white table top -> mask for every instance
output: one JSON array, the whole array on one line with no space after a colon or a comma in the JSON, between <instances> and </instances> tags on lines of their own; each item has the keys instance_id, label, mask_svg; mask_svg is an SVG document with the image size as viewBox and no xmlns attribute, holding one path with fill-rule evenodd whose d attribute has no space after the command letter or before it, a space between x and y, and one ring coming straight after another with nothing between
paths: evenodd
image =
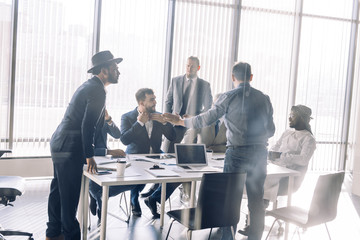
<instances>
[{"instance_id":1,"label":"white table top","mask_svg":"<svg viewBox=\"0 0 360 240\"><path fill-rule=\"evenodd\" d=\"M165 182L177 182L196 181L200 180L204 172L187 172L181 168L175 165L175 159L154 159L145 157L151 155L160 155L158 154L131 154L126 161L132 165L125 170L125 177L117 177L115 171L112 171L111 174L105 175L98 175L89 173L84 170L84 175L101 186L129 185L136 184L158 183ZM299 174L298 172L293 170L270 163L267 165L267 177L275 177L277 178L291 176L295 176ZM153 167L154 164L157 164L161 167L176 172L180 176L156 177L145 170ZM98 164L98 166L111 167L115 168L115 160L107 157L95 157ZM224 160L215 160L213 159L208 162L211 167L219 168L219 172L223 172L221 168L224 164ZM212 158L222 158L225 154L214 154ZM107 164L100 164L106 162L114 162Z\"/></svg>"}]
</instances>

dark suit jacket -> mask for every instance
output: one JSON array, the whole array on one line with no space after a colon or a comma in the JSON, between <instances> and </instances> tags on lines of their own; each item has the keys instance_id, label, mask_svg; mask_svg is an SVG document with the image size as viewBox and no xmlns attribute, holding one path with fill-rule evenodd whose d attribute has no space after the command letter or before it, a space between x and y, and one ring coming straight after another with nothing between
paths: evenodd
<instances>
[{"instance_id":1,"label":"dark suit jacket","mask_svg":"<svg viewBox=\"0 0 360 240\"><path fill-rule=\"evenodd\" d=\"M198 78L195 83L196 85L192 87L192 91L189 95L188 105L186 109L186 114L194 116L199 114L202 112L206 111L211 108L212 102L212 98L210 86L209 82L202 79ZM182 75L172 79L168 90L167 95L165 102L165 112L174 113L180 113L183 105L183 87L186 80L186 75Z\"/></svg>"},{"instance_id":2,"label":"dark suit jacket","mask_svg":"<svg viewBox=\"0 0 360 240\"><path fill-rule=\"evenodd\" d=\"M161 149L162 135L164 134L166 138L171 141L175 139L176 135L173 126L169 123L164 125L161 123L153 120L153 127L150 140L145 126L141 126L137 121L138 113L137 107L133 110L121 116L121 136L120 138L123 144L127 146L126 153L133 154L145 154L150 152L150 145L154 153L162 153Z\"/></svg>"},{"instance_id":3,"label":"dark suit jacket","mask_svg":"<svg viewBox=\"0 0 360 240\"><path fill-rule=\"evenodd\" d=\"M97 130L95 136L95 147L94 152L95 156L104 156L106 155L107 145L107 134L111 135L113 138L118 139L120 138L120 130L113 121L110 125L107 123L105 121L102 128L97 128Z\"/></svg>"},{"instance_id":4,"label":"dark suit jacket","mask_svg":"<svg viewBox=\"0 0 360 240\"><path fill-rule=\"evenodd\" d=\"M77 89L72 98L61 122L52 136L50 143L53 160L56 161L58 155L62 160L64 156L77 156L79 160L85 162L85 158L94 157L94 139L95 131L97 126L102 126L104 121L104 110L106 95L103 83L97 77L93 77L84 83Z\"/></svg>"}]
</instances>

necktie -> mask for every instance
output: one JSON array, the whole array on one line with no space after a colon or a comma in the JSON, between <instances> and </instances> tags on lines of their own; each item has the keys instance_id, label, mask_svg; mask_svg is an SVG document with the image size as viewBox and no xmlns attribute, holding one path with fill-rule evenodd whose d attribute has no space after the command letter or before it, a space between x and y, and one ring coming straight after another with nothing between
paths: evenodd
<instances>
[{"instance_id":1,"label":"necktie","mask_svg":"<svg viewBox=\"0 0 360 240\"><path fill-rule=\"evenodd\" d=\"M215 137L216 137L219 131L220 121L221 120L217 120L215 124Z\"/></svg>"},{"instance_id":2,"label":"necktie","mask_svg":"<svg viewBox=\"0 0 360 240\"><path fill-rule=\"evenodd\" d=\"M192 80L190 79L188 80L184 83L183 101L182 110L181 108L180 114L181 116L186 113L188 102L190 95Z\"/></svg>"}]
</instances>

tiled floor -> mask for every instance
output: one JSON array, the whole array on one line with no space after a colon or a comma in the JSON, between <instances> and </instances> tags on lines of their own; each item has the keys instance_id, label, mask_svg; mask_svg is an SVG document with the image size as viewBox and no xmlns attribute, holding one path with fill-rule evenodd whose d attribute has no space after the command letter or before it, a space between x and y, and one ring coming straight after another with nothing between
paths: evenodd
<instances>
[{"instance_id":1,"label":"tiled floor","mask_svg":"<svg viewBox=\"0 0 360 240\"><path fill-rule=\"evenodd\" d=\"M49 190L50 180L46 179L38 180L30 179L26 181L26 192L14 202L14 207L0 207L0 222L4 228L13 229L20 229L24 231L29 231L34 233L34 239L44 239L47 219L47 199ZM165 226L161 230L159 226L159 220L152 220L150 211L141 199L140 201L141 207L143 212L142 217L131 217L129 225L110 215L108 216L107 239L156 240L161 239L165 239L170 223L169 218L165 216ZM360 205L359 198L352 196L348 191L347 186L351 186L351 179L347 175L339 201L337 218L328 224L329 229L332 239L339 240L356 240L360 239L360 219L356 210ZM293 196L293 204L307 208L312 195L312 190L317 177L313 174L308 174L301 189ZM328 239L325 226L321 225L301 232L301 239L309 240L318 239L316 240ZM181 225L175 222L172 228L169 239L181 240L186 239L186 229ZM112 197L109 202L109 211L119 216L124 216L119 209L119 197ZM96 226L97 218L91 215L91 229L89 232L89 239L99 239L99 230ZM207 239L209 230L202 230L193 233L193 239L198 240ZM181 207L178 195L178 190L171 196L172 210ZM266 217L266 225L263 238L264 239L273 220L271 217ZM270 239L284 239L282 235L278 236L275 228L270 235ZM220 234L216 228L213 232L211 239L220 239ZM243 226L245 217L241 213L241 219L238 227ZM237 233L235 239L240 240L247 238ZM244 200L242 206L242 210L246 212L246 200ZM292 227L289 235L291 239L295 227ZM8 239L27 239L16 237L8 237ZM168 202L165 210L169 210ZM295 234L294 239L299 239Z\"/></svg>"}]
</instances>

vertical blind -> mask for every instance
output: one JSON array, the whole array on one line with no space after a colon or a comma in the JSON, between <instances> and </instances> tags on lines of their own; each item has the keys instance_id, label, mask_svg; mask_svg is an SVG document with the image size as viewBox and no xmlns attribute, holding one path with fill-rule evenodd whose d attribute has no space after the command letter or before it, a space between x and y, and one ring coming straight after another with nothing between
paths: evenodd
<instances>
[{"instance_id":1,"label":"vertical blind","mask_svg":"<svg viewBox=\"0 0 360 240\"><path fill-rule=\"evenodd\" d=\"M186 61L189 56L195 56L199 58L201 67L198 73L199 77L209 82L211 86L212 95L226 91L231 80L230 69L233 61L230 59L232 47L231 44L233 15L236 8L235 0L213 1L208 1L192 0L190 1L182 0L176 2L175 14L174 33L173 47L172 66L171 76L174 77L185 73L186 67Z\"/></svg>"},{"instance_id":2,"label":"vertical blind","mask_svg":"<svg viewBox=\"0 0 360 240\"><path fill-rule=\"evenodd\" d=\"M352 4L352 0L342 1L303 1L303 11L301 15L300 44L299 56L292 55L292 48L296 47L293 41L296 2L287 0L269 1L255 0L257 1L243 1L241 17L239 48L239 60L247 61L252 65L254 76L252 85L266 93L270 96L274 109L274 120L277 129L275 135L270 141L270 145L274 143L288 126L288 116L291 99L295 99L295 104L303 104L312 108L314 119L311 123L314 135L317 140L317 148L310 164L310 169L316 171L325 171L341 169L340 151L344 146L342 139L343 118L345 111L346 78L348 62L350 38L350 31ZM291 60L297 56L299 60L296 79L292 79L290 75L291 65ZM295 81L296 92L291 92L290 85Z\"/></svg>"},{"instance_id":3,"label":"vertical blind","mask_svg":"<svg viewBox=\"0 0 360 240\"><path fill-rule=\"evenodd\" d=\"M352 94L351 115L349 130L350 128L349 135L348 147L347 151L348 161L346 164L346 169L352 171L355 157L357 158L355 149L356 145L356 135L359 131L360 126L358 123L357 119L360 119L360 83L359 84L360 76L360 49L358 46L356 49L355 66L354 77L355 81L354 82ZM360 38L360 26L358 23L357 30L357 42Z\"/></svg>"},{"instance_id":4,"label":"vertical blind","mask_svg":"<svg viewBox=\"0 0 360 240\"><path fill-rule=\"evenodd\" d=\"M310 167L320 171L338 169L341 160L340 155L341 148L345 145L342 141L342 135L343 117L345 113L345 90L350 38L350 22L345 20L337 20L314 17L308 17L304 16L302 22L301 41L299 59L299 65L296 98L296 103L302 103L312 108L314 120L311 123L317 142L317 149Z\"/></svg>"},{"instance_id":5,"label":"vertical blind","mask_svg":"<svg viewBox=\"0 0 360 240\"><path fill-rule=\"evenodd\" d=\"M137 105L135 94L138 89L143 88L149 88L153 89L156 96L157 105L156 110L161 111L163 102L162 97L164 66L166 32L168 1L158 0L134 0L130 1L118 0L103 0L102 5L101 33L100 40L100 50L109 49L116 56L122 57L124 60L119 65L119 70L121 74L117 85L111 85L107 87L107 110L119 128L120 126L121 115L134 109ZM109 138L110 142L109 147L113 148L124 147L119 140Z\"/></svg>"},{"instance_id":6,"label":"vertical blind","mask_svg":"<svg viewBox=\"0 0 360 240\"><path fill-rule=\"evenodd\" d=\"M10 0L0 1L0 101L1 99L0 106L0 149L6 149L8 140L8 116L9 100L10 68L10 64L11 42L11 9L12 5Z\"/></svg>"},{"instance_id":7,"label":"vertical blind","mask_svg":"<svg viewBox=\"0 0 360 240\"><path fill-rule=\"evenodd\" d=\"M288 116L291 103L304 104L312 108L314 119L311 123L318 144L310 166L312 170L337 170L342 168L340 157L343 146L343 134L347 80L347 69L349 65L350 37L353 0L302 0L303 6L301 14L296 15L298 0L113 0L102 0L100 35L100 50L109 49L116 56L123 57L124 61L119 65L120 75L119 84L107 87L107 108L118 126L122 114L133 109L137 105L134 95L139 88L146 87L154 89L157 99L157 110L161 111L163 102L164 80L166 48L168 35L168 6L175 1L175 11L172 42L171 77L185 73L186 60L190 55L199 57L201 66L199 76L210 82L213 95L229 90L231 86L231 68L233 64L234 52L237 48L236 60L250 62L254 76L252 85L270 96L274 109L274 118L277 129L275 136L269 141L271 146L288 126ZM14 150L28 151L32 149L48 151L48 142L54 129L59 123L75 89L90 76L86 72L90 65L93 43L94 1L50 0L20 0L18 9L17 44L14 102ZM7 147L8 131L11 20L12 0L0 0L0 87L1 106L0 125L0 147ZM358 103L359 57L358 47L355 65L353 107ZM239 33L235 26L239 2L241 6ZM118 142L110 138L112 147L124 147ZM301 19L301 27L298 32L294 23ZM353 122L358 113L355 107L351 114ZM293 67L294 59L298 59L298 65ZM299 47L299 53L293 50ZM352 155L350 146L348 154Z\"/></svg>"},{"instance_id":8,"label":"vertical blind","mask_svg":"<svg viewBox=\"0 0 360 240\"><path fill-rule=\"evenodd\" d=\"M48 148L49 138L59 123L74 91L87 77L86 73L91 55L93 15L93 5L84 0L79 1L45 0L24 0L19 3L18 33L16 63L14 121L14 150L28 154L34 152L38 153Z\"/></svg>"},{"instance_id":9,"label":"vertical blind","mask_svg":"<svg viewBox=\"0 0 360 240\"><path fill-rule=\"evenodd\" d=\"M273 106L274 112L274 119L276 130L274 137L270 139L269 144L273 145L287 127L286 125L289 107L288 104L289 99L291 60L294 18L294 10L295 1L284 0L280 4L275 4L274 7L281 7L281 9L273 8L259 8L259 1L255 2L249 1L243 2L240 25L240 31L238 61L248 62L252 67L253 78L252 85L269 96ZM284 10L285 5L289 8Z\"/></svg>"}]
</instances>

